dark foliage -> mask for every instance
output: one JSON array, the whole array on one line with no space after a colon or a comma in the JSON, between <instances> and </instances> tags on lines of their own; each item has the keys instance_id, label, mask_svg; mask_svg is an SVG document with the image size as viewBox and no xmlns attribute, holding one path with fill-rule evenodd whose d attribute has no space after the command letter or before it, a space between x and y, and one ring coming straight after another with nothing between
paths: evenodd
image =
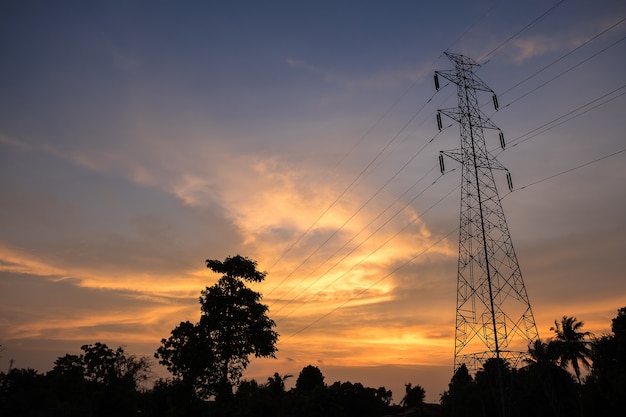
<instances>
[{"instance_id":1,"label":"dark foliage","mask_svg":"<svg viewBox=\"0 0 626 417\"><path fill-rule=\"evenodd\" d=\"M81 347L83 354L77 355L68 354L56 360L54 368L44 376L31 369L13 369L6 374L0 374L0 416L78 416L87 415L96 417L103 416L128 416L135 415L139 409L139 397L138 386L149 374L150 364L147 358L139 358L125 353L122 347L113 350L105 344L97 343L93 345L85 345Z\"/></svg>"},{"instance_id":2,"label":"dark foliage","mask_svg":"<svg viewBox=\"0 0 626 417\"><path fill-rule=\"evenodd\" d=\"M618 415L626 410L626 307L618 309L618 314L612 321L612 333L593 340L591 358L593 365L590 374L585 382L584 391L585 406L587 410L594 410L595 415Z\"/></svg>"},{"instance_id":3,"label":"dark foliage","mask_svg":"<svg viewBox=\"0 0 626 417\"><path fill-rule=\"evenodd\" d=\"M425 389L417 384L414 388L411 383L405 384L405 395L401 402L402 405L406 407L418 407L423 406L425 397Z\"/></svg>"},{"instance_id":4,"label":"dark foliage","mask_svg":"<svg viewBox=\"0 0 626 417\"><path fill-rule=\"evenodd\" d=\"M504 360L489 359L473 379L464 366L459 368L449 384L449 390L442 395L442 402L447 416L490 417L498 417L505 415L513 417L531 416L568 416L576 412L576 392L574 380L568 373L555 364L532 364L520 369L513 369Z\"/></svg>"},{"instance_id":5,"label":"dark foliage","mask_svg":"<svg viewBox=\"0 0 626 417\"><path fill-rule=\"evenodd\" d=\"M296 389L301 392L307 394L312 393L315 388L324 386L324 377L322 373L318 367L309 365L300 372L300 373L296 382Z\"/></svg>"}]
</instances>

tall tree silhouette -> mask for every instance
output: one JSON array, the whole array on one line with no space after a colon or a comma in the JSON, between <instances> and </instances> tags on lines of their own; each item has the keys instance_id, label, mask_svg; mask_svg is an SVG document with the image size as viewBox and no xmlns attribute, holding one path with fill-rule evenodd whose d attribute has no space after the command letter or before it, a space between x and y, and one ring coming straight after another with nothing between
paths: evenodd
<instances>
[{"instance_id":1,"label":"tall tree silhouette","mask_svg":"<svg viewBox=\"0 0 626 417\"><path fill-rule=\"evenodd\" d=\"M206 263L208 268L223 275L214 285L203 290L199 299L201 310L201 316L198 323L183 322L173 330L170 337L161 341L162 345L155 354L174 376L184 382L197 395L202 398L215 395L217 403L221 409L232 397L232 389L239 381L250 360L250 355L257 357L274 357L278 335L273 329L275 324L267 315L268 307L260 302L261 294L247 287L244 282L261 282L266 274L256 269L256 262L238 255L233 257L227 257L223 262L209 259Z\"/></svg>"},{"instance_id":2,"label":"tall tree silhouette","mask_svg":"<svg viewBox=\"0 0 626 417\"><path fill-rule=\"evenodd\" d=\"M571 364L579 384L582 383L580 376L580 364L589 369L591 365L589 361L592 352L589 346L590 342L587 339L592 335L589 331L580 331L584 324L582 321L577 321L576 317L571 317L563 316L560 323L555 320L555 326L550 328L555 334L555 338L551 343L555 350L558 360L559 365L564 368Z\"/></svg>"}]
</instances>

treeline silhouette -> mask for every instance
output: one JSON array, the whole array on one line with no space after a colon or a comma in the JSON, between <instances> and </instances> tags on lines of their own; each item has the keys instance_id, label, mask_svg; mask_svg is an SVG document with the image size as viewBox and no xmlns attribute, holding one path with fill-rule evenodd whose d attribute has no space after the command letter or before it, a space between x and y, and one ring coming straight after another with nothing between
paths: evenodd
<instances>
[{"instance_id":1,"label":"treeline silhouette","mask_svg":"<svg viewBox=\"0 0 626 417\"><path fill-rule=\"evenodd\" d=\"M223 275L216 284L203 290L200 297L201 317L197 323L181 322L161 344L154 356L172 373L171 378L158 380L149 388L146 383L151 375L151 359L128 354L121 346L115 350L100 342L81 346L81 355L67 354L57 359L52 370L44 374L32 369L14 368L0 374L0 417L73 416L105 417L122 416L185 417L189 416L348 417L416 416L420 417L453 416L482 417L623 415L626 405L626 307L619 309L611 324L611 332L597 337L583 330L583 322L566 315L552 327L553 337L545 341L538 340L529 346L527 359L516 367L503 360L490 359L473 375L463 366L456 370L438 404L425 404L425 390L419 385L406 384L400 404L392 403L392 392L384 387L373 388L347 381L327 384L321 370L311 364L301 370L292 389L287 390L286 381L294 375L275 373L264 381L241 379L250 357L273 357L278 334L273 331L274 323L267 315L267 307L260 303L261 296L247 287L244 282L261 282L266 274L256 270L256 262L238 255L223 261L207 260L207 267Z\"/></svg>"},{"instance_id":2,"label":"treeline silhouette","mask_svg":"<svg viewBox=\"0 0 626 417\"><path fill-rule=\"evenodd\" d=\"M319 368L309 365L300 372L293 389L286 390L286 381L293 376L276 373L264 382L243 379L235 390L227 412L216 411L214 398L189 397L180 381L173 379L160 379L150 388L141 388L150 371L150 358L129 355L120 347L114 350L101 343L81 346L81 355L67 354L57 359L52 370L44 374L32 369L14 368L0 374L0 415L8 417L49 416L190 416L290 416L299 417L366 416L379 417L389 415L418 416L501 416L495 385L498 380L496 359L491 359L472 377L464 366L457 370L438 404L424 404L425 392L421 386L408 384L401 404L392 404L392 392L383 387L371 388L358 383L336 381L327 385ZM555 337L547 342L538 341L530 346L526 363L519 369L511 368L505 361L503 382L509 398L507 413L511 416L571 416L622 415L626 407L626 306L612 320L611 333L596 337L581 331L582 322L566 316L555 328ZM573 363L590 365L585 377L576 378Z\"/></svg>"}]
</instances>

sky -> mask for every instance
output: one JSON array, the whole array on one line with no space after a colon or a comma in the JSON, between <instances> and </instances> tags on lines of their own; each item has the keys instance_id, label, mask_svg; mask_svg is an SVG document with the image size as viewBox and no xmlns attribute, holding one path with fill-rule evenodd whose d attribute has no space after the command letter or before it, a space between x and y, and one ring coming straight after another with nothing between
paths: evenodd
<instances>
[{"instance_id":1,"label":"sky","mask_svg":"<svg viewBox=\"0 0 626 417\"><path fill-rule=\"evenodd\" d=\"M180 321L199 319L199 292L220 278L205 267L205 261L240 254L255 260L268 277L253 288L262 293L280 337L276 359L254 359L243 377L263 382L275 372L296 375L308 364L318 366L329 383L339 380L391 388L398 403L408 382L426 387L428 401L437 401L452 377L461 172L452 160L446 161L446 174L439 173L438 152L459 147L459 126L448 119L439 133L435 118L437 110L456 106L456 85L433 86L433 71L453 69L443 51L464 54L481 64L475 72L499 97L500 109L495 113L489 93L478 93L484 112L502 131L509 145L501 152L495 131L484 132L488 146L512 175L514 189L510 193L503 172L494 173L540 336L548 340L555 319L573 315L598 336L607 332L618 308L626 306L626 280L622 261L626 253L626 117L626 3L620 0L424 2L412 1L218 2L160 1L4 1L0 6L0 340L0 371L11 366L49 371L55 359L95 341L124 347L129 354L150 356Z\"/></svg>"}]
</instances>

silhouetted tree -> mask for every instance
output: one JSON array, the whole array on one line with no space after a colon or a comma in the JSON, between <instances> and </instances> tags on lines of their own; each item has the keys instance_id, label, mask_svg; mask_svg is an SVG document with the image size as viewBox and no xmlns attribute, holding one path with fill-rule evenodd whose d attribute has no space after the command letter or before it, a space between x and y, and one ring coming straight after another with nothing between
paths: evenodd
<instances>
[{"instance_id":1,"label":"silhouetted tree","mask_svg":"<svg viewBox=\"0 0 626 417\"><path fill-rule=\"evenodd\" d=\"M84 345L80 348L84 353L80 355L66 355L57 359L53 368L46 376L50 383L50 392L55 401L48 407L62 414L72 413L105 416L114 415L118 416L133 415L137 412L138 391L139 385L148 378L151 365L148 358L127 354L121 346L114 350L105 344L98 342L94 344Z\"/></svg>"},{"instance_id":2,"label":"silhouetted tree","mask_svg":"<svg viewBox=\"0 0 626 417\"><path fill-rule=\"evenodd\" d=\"M92 391L85 381L85 372L82 355L65 354L67 355L57 358L54 363L54 368L45 375L50 382L51 394L55 399L51 407L54 411L58 411L61 415L65 414L70 415L83 413L87 413L91 406L93 399Z\"/></svg>"},{"instance_id":3,"label":"silhouetted tree","mask_svg":"<svg viewBox=\"0 0 626 417\"><path fill-rule=\"evenodd\" d=\"M303 392L308 393L312 392L316 387L324 387L324 377L322 373L318 367L309 365L303 368L298 377L296 383L296 390Z\"/></svg>"},{"instance_id":4,"label":"silhouetted tree","mask_svg":"<svg viewBox=\"0 0 626 417\"><path fill-rule=\"evenodd\" d=\"M383 385L376 390L376 395L384 404L388 406L390 405L393 398L393 394L391 390L387 390Z\"/></svg>"},{"instance_id":5,"label":"silhouetted tree","mask_svg":"<svg viewBox=\"0 0 626 417\"><path fill-rule=\"evenodd\" d=\"M285 381L293 375L287 374L282 376L277 372L271 377L269 377L267 383L260 385L254 380L247 381L245 380L240 383L236 393L236 415L243 417L248 416L261 417L265 416L272 417L280 417L284 415L286 406L286 400Z\"/></svg>"},{"instance_id":6,"label":"silhouetted tree","mask_svg":"<svg viewBox=\"0 0 626 417\"><path fill-rule=\"evenodd\" d=\"M558 358L558 362L561 367L565 368L570 364L574 370L575 375L580 385L582 382L580 376L580 363L589 370L590 366L589 358L591 357L590 342L587 340L591 333L586 331L580 331L584 323L578 320L574 317L563 316L561 322L555 321L555 326L550 329L555 332L555 339L552 343Z\"/></svg>"},{"instance_id":7,"label":"silhouetted tree","mask_svg":"<svg viewBox=\"0 0 626 417\"><path fill-rule=\"evenodd\" d=\"M207 267L217 273L223 274L216 284L203 290L199 300L201 307L201 317L198 323L183 322L173 330L170 337L161 341L162 345L155 354L161 364L165 365L176 378L181 380L201 398L206 398L211 395L216 396L216 403L222 408L233 396L232 387L237 385L252 355L256 357L274 357L278 335L272 328L276 325L267 315L268 307L260 303L261 294L248 288L244 282L261 282L265 277L266 273L257 271L256 262L238 255L234 257L227 257L223 262L216 260L206 260Z\"/></svg>"},{"instance_id":8,"label":"silhouetted tree","mask_svg":"<svg viewBox=\"0 0 626 417\"><path fill-rule=\"evenodd\" d=\"M200 325L186 321L180 323L171 333L170 338L161 340L162 345L154 356L160 359L159 363L165 365L176 379L167 384L176 387L171 394L177 393L172 399L178 408L191 409L195 400L207 397L210 393L207 387L212 383L207 370L211 369L215 362L214 353L211 347L210 335ZM165 389L165 384L161 388Z\"/></svg>"},{"instance_id":9,"label":"silhouetted tree","mask_svg":"<svg viewBox=\"0 0 626 417\"><path fill-rule=\"evenodd\" d=\"M82 356L85 380L101 383L107 386L118 385L122 385L130 389L135 390L141 382L146 380L149 377L150 365L148 357L137 357L134 355L128 355L121 346L114 350L103 344L98 342L93 345L84 345L80 348L85 352ZM74 360L74 358L66 356L64 362L68 359Z\"/></svg>"},{"instance_id":10,"label":"silhouetted tree","mask_svg":"<svg viewBox=\"0 0 626 417\"><path fill-rule=\"evenodd\" d=\"M366 387L360 383L342 382L338 381L327 387L329 398L329 407L324 415L331 417L378 417L386 414L391 398L391 392L382 387L377 389Z\"/></svg>"},{"instance_id":11,"label":"silhouetted tree","mask_svg":"<svg viewBox=\"0 0 626 417\"><path fill-rule=\"evenodd\" d=\"M503 417L508 415L512 403L511 399L512 385L514 374L514 369L512 369L508 361L501 358L489 358L483 364L482 369L478 370L475 377L476 384L482 392L483 404L486 415Z\"/></svg>"},{"instance_id":12,"label":"silhouetted tree","mask_svg":"<svg viewBox=\"0 0 626 417\"><path fill-rule=\"evenodd\" d=\"M268 378L268 382L265 386L268 390L271 396L278 397L282 396L285 392L285 381L294 376L290 374L286 374L282 376L276 371L273 376Z\"/></svg>"},{"instance_id":13,"label":"silhouetted tree","mask_svg":"<svg viewBox=\"0 0 626 417\"><path fill-rule=\"evenodd\" d=\"M142 394L142 415L153 417L182 417L206 415L207 411L206 404L194 397L190 397L188 389L184 386L180 380L169 380L159 379L155 383L152 389Z\"/></svg>"},{"instance_id":14,"label":"silhouetted tree","mask_svg":"<svg viewBox=\"0 0 626 417\"><path fill-rule=\"evenodd\" d=\"M448 390L442 393L440 401L444 408L448 416L465 416L470 417L482 415L482 400L479 395L479 391L465 364L462 364L455 372L448 386Z\"/></svg>"},{"instance_id":15,"label":"silhouetted tree","mask_svg":"<svg viewBox=\"0 0 626 417\"><path fill-rule=\"evenodd\" d=\"M259 384L254 380L245 380L241 381L235 395L235 410L234 415L241 417L267 417L279 415L274 408L280 405L272 402L265 387Z\"/></svg>"},{"instance_id":16,"label":"silhouetted tree","mask_svg":"<svg viewBox=\"0 0 626 417\"><path fill-rule=\"evenodd\" d=\"M527 415L532 415L536 417L562 417L575 414L576 410L574 401L576 389L573 377L566 371L557 365L557 354L552 343L546 343L538 339L530 345L528 350L529 356L525 360L526 366L517 372L518 386L516 390L518 407L523 406Z\"/></svg>"},{"instance_id":17,"label":"silhouetted tree","mask_svg":"<svg viewBox=\"0 0 626 417\"><path fill-rule=\"evenodd\" d=\"M585 382L589 414L593 413L597 415L618 415L626 409L626 307L619 309L617 315L612 321L611 329L612 333L598 338L592 342L591 348L592 370Z\"/></svg>"},{"instance_id":18,"label":"silhouetted tree","mask_svg":"<svg viewBox=\"0 0 626 417\"><path fill-rule=\"evenodd\" d=\"M405 394L401 402L404 407L419 407L424 405L425 393L425 389L419 385L413 386L410 382L405 385Z\"/></svg>"},{"instance_id":19,"label":"silhouetted tree","mask_svg":"<svg viewBox=\"0 0 626 417\"><path fill-rule=\"evenodd\" d=\"M11 368L6 375L0 372L0 415L8 417L27 417L44 415L47 407L46 383L44 376L33 369L27 369Z\"/></svg>"},{"instance_id":20,"label":"silhouetted tree","mask_svg":"<svg viewBox=\"0 0 626 417\"><path fill-rule=\"evenodd\" d=\"M524 359L525 363L532 366L536 365L539 366L547 366L554 365L557 360L557 353L554 344L542 342L541 339L538 339L528 346L528 357Z\"/></svg>"},{"instance_id":21,"label":"silhouetted tree","mask_svg":"<svg viewBox=\"0 0 626 417\"><path fill-rule=\"evenodd\" d=\"M330 394L324 382L324 376L318 367L312 365L308 365L302 369L296 381L295 387L290 393L290 410L291 414L301 417L307 417L328 416L332 407L331 404Z\"/></svg>"}]
</instances>

